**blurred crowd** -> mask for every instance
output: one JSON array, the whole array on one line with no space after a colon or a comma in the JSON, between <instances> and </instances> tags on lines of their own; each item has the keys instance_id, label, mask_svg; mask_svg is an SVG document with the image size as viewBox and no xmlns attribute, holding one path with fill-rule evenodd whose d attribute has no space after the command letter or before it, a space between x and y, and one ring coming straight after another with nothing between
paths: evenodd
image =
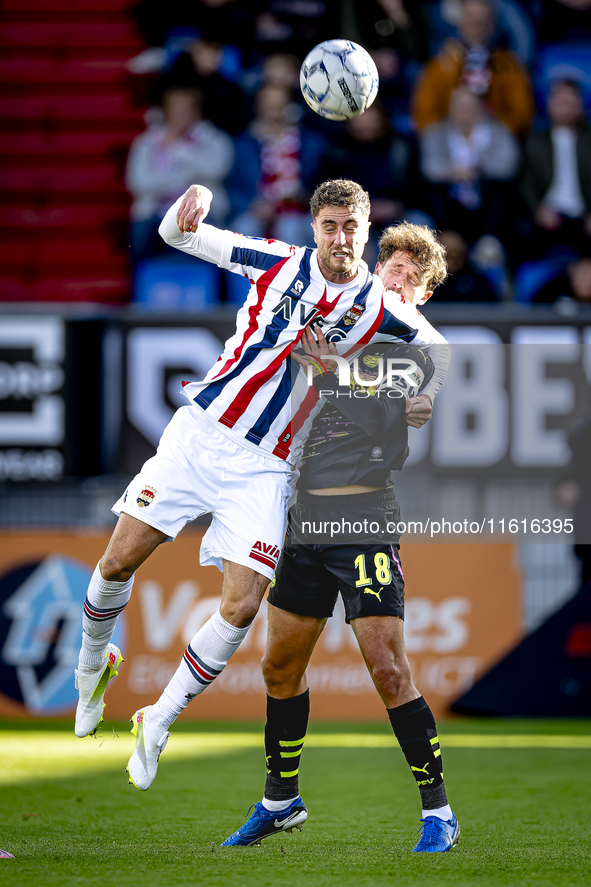
<instances>
[{"instance_id":1,"label":"blurred crowd","mask_svg":"<svg viewBox=\"0 0 591 887\"><path fill-rule=\"evenodd\" d=\"M313 245L308 202L312 189L325 178L348 177L357 181L371 193L373 237L366 258L373 263L380 230L402 218L437 228L447 251L450 277L435 293L439 302L533 301L575 310L577 303L591 303L591 134L586 117L591 101L591 0L322 0L181 0L168 8L158 0L143 0L135 9L138 25L150 47L127 63L141 96L150 104L145 132L134 140L127 163L126 182L132 196L131 244L135 263L150 261L167 249L157 235L158 224L168 206L194 181L213 190L212 223L248 234ZM320 42L337 36L354 40L370 51L379 70L380 86L377 102L361 116L343 123L327 122L307 109L299 89L299 68L307 52Z\"/></svg>"}]
</instances>

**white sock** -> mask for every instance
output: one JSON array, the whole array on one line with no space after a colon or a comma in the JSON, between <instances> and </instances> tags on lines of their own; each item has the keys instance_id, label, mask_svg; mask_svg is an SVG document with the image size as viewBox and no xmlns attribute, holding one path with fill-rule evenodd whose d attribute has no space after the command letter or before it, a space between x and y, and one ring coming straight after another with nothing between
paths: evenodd
<instances>
[{"instance_id":1,"label":"white sock","mask_svg":"<svg viewBox=\"0 0 591 887\"><path fill-rule=\"evenodd\" d=\"M293 803L297 798L297 796L289 800L279 800L281 801L270 800L263 796L262 803L264 808L271 812L276 812L285 809Z\"/></svg>"},{"instance_id":2,"label":"white sock","mask_svg":"<svg viewBox=\"0 0 591 887\"><path fill-rule=\"evenodd\" d=\"M100 565L97 565L90 581L84 606L82 622L83 626L82 645L79 656L79 669L83 674L96 670L102 666L106 649L114 631L119 616L130 599L135 573L128 581L120 582L105 580L100 571Z\"/></svg>"},{"instance_id":3,"label":"white sock","mask_svg":"<svg viewBox=\"0 0 591 887\"><path fill-rule=\"evenodd\" d=\"M237 649L247 633L248 628L237 628L224 620L218 609L196 634L189 643L180 664L159 699L150 711L150 719L157 719L161 726L167 729L194 697L203 692L223 670L230 658Z\"/></svg>"},{"instance_id":4,"label":"white sock","mask_svg":"<svg viewBox=\"0 0 591 887\"><path fill-rule=\"evenodd\" d=\"M428 810L422 810L422 817L423 819L429 816L435 816L443 820L449 821L452 817L453 813L449 804L442 807Z\"/></svg>"}]
</instances>

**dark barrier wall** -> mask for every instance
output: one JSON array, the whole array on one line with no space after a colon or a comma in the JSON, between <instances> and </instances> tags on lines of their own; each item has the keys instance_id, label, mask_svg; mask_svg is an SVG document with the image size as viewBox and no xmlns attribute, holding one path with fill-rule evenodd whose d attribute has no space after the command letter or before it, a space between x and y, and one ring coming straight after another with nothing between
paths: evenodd
<instances>
[{"instance_id":1,"label":"dark barrier wall","mask_svg":"<svg viewBox=\"0 0 591 887\"><path fill-rule=\"evenodd\" d=\"M235 329L234 314L222 312L206 316L130 314L96 318L34 314L0 314L0 478L12 480L47 480L69 475L89 475L119 471L133 474L152 453L175 409L186 402L180 381L201 379ZM547 310L482 313L471 306L470 315L430 310L429 317L451 342L453 353L448 379L439 396L432 423L410 436L411 456L404 473L415 470L437 475L485 471L490 474L557 475L570 457L567 441L570 431L590 415L591 343L591 313L562 318Z\"/></svg>"},{"instance_id":2,"label":"dark barrier wall","mask_svg":"<svg viewBox=\"0 0 591 887\"><path fill-rule=\"evenodd\" d=\"M101 413L104 321L98 320L74 320L47 314L4 314L0 315L0 480L19 481L39 481L58 480L66 475L97 475L104 469L103 446L103 423Z\"/></svg>"}]
</instances>

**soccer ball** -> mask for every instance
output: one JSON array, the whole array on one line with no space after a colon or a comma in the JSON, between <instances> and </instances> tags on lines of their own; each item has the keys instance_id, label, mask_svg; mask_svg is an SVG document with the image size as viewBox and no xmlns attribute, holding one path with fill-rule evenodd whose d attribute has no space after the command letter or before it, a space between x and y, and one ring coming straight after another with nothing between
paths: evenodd
<instances>
[{"instance_id":1,"label":"soccer ball","mask_svg":"<svg viewBox=\"0 0 591 887\"><path fill-rule=\"evenodd\" d=\"M324 42L315 47L305 58L300 71L300 85L305 101L314 112L327 119L340 121L361 115L376 99L379 82L377 68L369 53L359 45L349 40L333 39Z\"/></svg>"}]
</instances>

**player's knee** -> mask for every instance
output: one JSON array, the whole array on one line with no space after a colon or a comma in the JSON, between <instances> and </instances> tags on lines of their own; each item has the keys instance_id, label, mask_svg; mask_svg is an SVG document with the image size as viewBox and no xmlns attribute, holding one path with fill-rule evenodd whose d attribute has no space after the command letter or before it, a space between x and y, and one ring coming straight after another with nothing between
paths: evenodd
<instances>
[{"instance_id":1,"label":"player's knee","mask_svg":"<svg viewBox=\"0 0 591 887\"><path fill-rule=\"evenodd\" d=\"M135 567L127 563L125 559L118 557L112 553L104 556L100 563L100 571L102 576L106 581L123 582L128 581L135 571Z\"/></svg>"},{"instance_id":2,"label":"player's knee","mask_svg":"<svg viewBox=\"0 0 591 887\"><path fill-rule=\"evenodd\" d=\"M242 597L234 599L227 599L223 600L220 609L221 614L224 619L237 627L244 628L251 624L258 612L260 605L260 597L257 593L253 592L246 594Z\"/></svg>"},{"instance_id":3,"label":"player's knee","mask_svg":"<svg viewBox=\"0 0 591 887\"><path fill-rule=\"evenodd\" d=\"M401 662L386 657L383 659L378 659L372 666L372 675L375 682L380 691L381 695L396 699L405 695L412 682L410 668L407 661Z\"/></svg>"},{"instance_id":4,"label":"player's knee","mask_svg":"<svg viewBox=\"0 0 591 887\"><path fill-rule=\"evenodd\" d=\"M272 656L265 655L261 664L263 677L268 695L278 698L286 698L297 694L301 679L301 676L293 673L293 669L288 667L288 663L274 659Z\"/></svg>"}]
</instances>

